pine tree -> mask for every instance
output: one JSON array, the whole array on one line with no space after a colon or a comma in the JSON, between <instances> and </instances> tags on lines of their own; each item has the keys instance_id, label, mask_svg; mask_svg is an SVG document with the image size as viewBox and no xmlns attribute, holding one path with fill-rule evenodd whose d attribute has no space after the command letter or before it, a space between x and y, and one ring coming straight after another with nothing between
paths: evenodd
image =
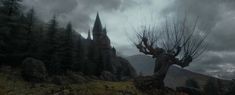
<instances>
[{"instance_id":1,"label":"pine tree","mask_svg":"<svg viewBox=\"0 0 235 95\"><path fill-rule=\"evenodd\" d=\"M89 47L85 47L86 45L84 44L88 44L88 42L86 43L84 42L85 40L81 35L76 33L75 31L73 36L74 38L74 45L73 49L74 59L73 59L74 61L72 65L72 70L80 72L84 72L84 74L87 70L86 68L88 57L87 59L86 53L87 55L87 48Z\"/></svg>"},{"instance_id":2,"label":"pine tree","mask_svg":"<svg viewBox=\"0 0 235 95\"><path fill-rule=\"evenodd\" d=\"M35 16L35 12L33 8L31 9L30 9L26 15L26 26L27 24L26 29L29 33L32 32L33 29L35 25L36 17Z\"/></svg>"},{"instance_id":3,"label":"pine tree","mask_svg":"<svg viewBox=\"0 0 235 95\"><path fill-rule=\"evenodd\" d=\"M2 7L2 11L1 9L2 13L3 13L7 15L8 16L19 15L21 12L20 13L21 9L21 4L19 3L23 0L1 0L1 2L3 6Z\"/></svg>"},{"instance_id":4,"label":"pine tree","mask_svg":"<svg viewBox=\"0 0 235 95\"><path fill-rule=\"evenodd\" d=\"M0 56L2 60L0 61L5 61L2 63L10 63L13 65L15 65L22 62L20 62L25 55L25 45L24 40L25 35L24 34L22 20L24 17L24 16L21 11L21 3L20 5L21 0L1 0L0 2L1 4L0 9L0 22L1 20L0 27L1 34L0 39L0 48L1 46Z\"/></svg>"},{"instance_id":5,"label":"pine tree","mask_svg":"<svg viewBox=\"0 0 235 95\"><path fill-rule=\"evenodd\" d=\"M55 74L59 74L61 71L61 64L59 63L59 59L57 53L58 48L57 50L58 45L56 39L57 39L57 35L58 29L57 31L58 25L58 23L55 16L54 16L52 20L49 23L47 34L46 36L47 36L45 41L44 52L45 53L43 57L44 57L48 69L50 73Z\"/></svg>"},{"instance_id":6,"label":"pine tree","mask_svg":"<svg viewBox=\"0 0 235 95\"><path fill-rule=\"evenodd\" d=\"M64 45L62 46L63 50L63 52L62 50L63 55L61 59L62 59L63 69L65 71L69 69L71 69L71 65L73 64L74 55L73 51L74 53L74 47L73 40L74 42L73 37L73 31L74 33L72 26L72 24L70 23L68 23L66 29L64 33L65 33L64 36L65 34L64 38L64 42L63 40Z\"/></svg>"},{"instance_id":7,"label":"pine tree","mask_svg":"<svg viewBox=\"0 0 235 95\"><path fill-rule=\"evenodd\" d=\"M14 37L10 37L14 34L11 32L15 32L17 30L16 27L19 26L19 21L22 15L21 9L21 5L20 4L21 0L1 0L0 3L1 3L0 10L0 18L1 24L0 22L1 33L3 33L1 38L5 37L5 40L10 40L8 39L12 38Z\"/></svg>"},{"instance_id":8,"label":"pine tree","mask_svg":"<svg viewBox=\"0 0 235 95\"><path fill-rule=\"evenodd\" d=\"M1 0L0 2L2 5L0 7L1 10L0 11L1 24L0 27L6 27L11 28L7 30L11 30L15 29L16 26L19 26L19 20L22 18L23 14L21 11L22 5L20 3L23 1L21 0Z\"/></svg>"},{"instance_id":9,"label":"pine tree","mask_svg":"<svg viewBox=\"0 0 235 95\"><path fill-rule=\"evenodd\" d=\"M48 57L52 60L54 60L56 51L56 41L57 27L58 24L56 20L56 19L55 15L52 20L51 20L49 24L48 33L47 37L49 38L47 38L48 42L48 46L49 44L48 48L49 52L52 52L48 54L52 56Z\"/></svg>"},{"instance_id":10,"label":"pine tree","mask_svg":"<svg viewBox=\"0 0 235 95\"><path fill-rule=\"evenodd\" d=\"M39 43L35 43L36 41L36 36L35 31L32 30L35 28L36 19L34 9L32 9L34 8L30 9L28 13L26 14L25 25L26 23L25 27L27 32L26 34L27 44L28 55L32 57L33 56L37 56L34 54L36 51L36 49L38 45L37 44Z\"/></svg>"}]
</instances>

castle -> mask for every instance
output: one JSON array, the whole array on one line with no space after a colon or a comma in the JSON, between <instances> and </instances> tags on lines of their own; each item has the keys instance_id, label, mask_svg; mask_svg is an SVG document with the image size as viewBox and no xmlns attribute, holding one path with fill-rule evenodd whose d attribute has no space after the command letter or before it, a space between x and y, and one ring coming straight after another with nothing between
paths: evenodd
<instances>
[{"instance_id":1,"label":"castle","mask_svg":"<svg viewBox=\"0 0 235 95\"><path fill-rule=\"evenodd\" d=\"M84 52L85 50L85 60L81 68L83 73L84 72L87 75L97 75L95 76L109 75L113 76L113 79L116 79L121 80L131 78L137 75L134 69L129 62L125 59L116 55L116 50L115 48L111 46L111 43L109 37L108 37L106 28L103 27L98 13L97 14L92 31L92 33L89 29L88 34L88 35L86 39L84 38L85 47Z\"/></svg>"},{"instance_id":2,"label":"castle","mask_svg":"<svg viewBox=\"0 0 235 95\"><path fill-rule=\"evenodd\" d=\"M92 31L92 35L89 29L88 34L88 36L86 40L88 41L88 52L87 54L90 60L93 60L96 66L97 68L98 66L98 70L95 70L99 72L105 71L114 72L115 68L113 65L112 60L113 59L116 57L116 52L115 48L111 47L111 43L109 37L107 35L107 31L105 27L104 29L100 20L99 14L97 12L97 14L94 25Z\"/></svg>"}]
</instances>

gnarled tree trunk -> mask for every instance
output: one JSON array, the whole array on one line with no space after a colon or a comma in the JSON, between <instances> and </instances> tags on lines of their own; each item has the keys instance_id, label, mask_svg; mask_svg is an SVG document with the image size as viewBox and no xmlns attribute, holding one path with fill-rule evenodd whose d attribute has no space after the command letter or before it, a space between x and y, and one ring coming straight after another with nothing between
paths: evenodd
<instances>
[{"instance_id":1,"label":"gnarled tree trunk","mask_svg":"<svg viewBox=\"0 0 235 95\"><path fill-rule=\"evenodd\" d=\"M175 62L171 56L166 54L162 54L164 55L160 55L156 58L155 63L154 75L152 76L142 77L136 78L134 82L136 87L141 90L145 91L146 90L157 89L155 88L160 89L164 89L164 80L168 71L168 70L173 63Z\"/></svg>"},{"instance_id":2,"label":"gnarled tree trunk","mask_svg":"<svg viewBox=\"0 0 235 95\"><path fill-rule=\"evenodd\" d=\"M155 82L154 82L156 87L159 88L163 88L164 86L164 80L168 71L168 70L172 64L171 60L170 62L170 57L166 55L163 55L159 57L155 60L154 78L155 80Z\"/></svg>"}]
</instances>

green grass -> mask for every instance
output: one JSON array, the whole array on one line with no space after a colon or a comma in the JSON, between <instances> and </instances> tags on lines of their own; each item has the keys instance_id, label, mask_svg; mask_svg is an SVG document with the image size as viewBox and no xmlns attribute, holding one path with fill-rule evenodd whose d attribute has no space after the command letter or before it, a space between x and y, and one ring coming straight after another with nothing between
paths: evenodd
<instances>
[{"instance_id":1,"label":"green grass","mask_svg":"<svg viewBox=\"0 0 235 95\"><path fill-rule=\"evenodd\" d=\"M76 94L92 95L116 95L114 94L120 95L120 94L125 92L130 93L137 95L141 95L139 91L134 87L132 82L115 82L99 81L94 81L86 84L78 85L74 84L76 85L71 85L71 87L75 89L76 90L77 90Z\"/></svg>"},{"instance_id":2,"label":"green grass","mask_svg":"<svg viewBox=\"0 0 235 95\"><path fill-rule=\"evenodd\" d=\"M98 81L92 81L87 83L81 84L62 85L58 85L47 83L34 84L27 82L22 79L18 77L13 76L2 73L0 73L0 95L53 95L56 93L64 93L59 95L126 95L122 93L130 93L134 95L143 95L133 86L133 82L129 81L123 82L118 82Z\"/></svg>"},{"instance_id":3,"label":"green grass","mask_svg":"<svg viewBox=\"0 0 235 95\"><path fill-rule=\"evenodd\" d=\"M0 73L0 95L147 95L137 90L134 86L132 81L116 82L102 81L98 80L94 81L91 81L87 83L79 84L59 85L57 85L49 83L45 83L33 84L22 79L20 74L16 74ZM174 92L168 92L165 95L186 95L184 94L177 93L173 91ZM158 94L163 91L159 90L155 90L152 95L162 95L164 94Z\"/></svg>"}]
</instances>

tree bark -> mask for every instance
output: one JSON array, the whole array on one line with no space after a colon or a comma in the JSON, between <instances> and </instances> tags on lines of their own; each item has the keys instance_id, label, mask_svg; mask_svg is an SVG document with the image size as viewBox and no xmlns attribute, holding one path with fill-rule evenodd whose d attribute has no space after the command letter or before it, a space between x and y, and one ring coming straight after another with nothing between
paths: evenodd
<instances>
[{"instance_id":1,"label":"tree bark","mask_svg":"<svg viewBox=\"0 0 235 95\"><path fill-rule=\"evenodd\" d=\"M154 85L156 88L162 88L166 85L164 85L164 80L169 69L172 64L171 60L170 62L170 57L166 55L164 55L159 57L158 57L155 62L154 77L155 78Z\"/></svg>"}]
</instances>

